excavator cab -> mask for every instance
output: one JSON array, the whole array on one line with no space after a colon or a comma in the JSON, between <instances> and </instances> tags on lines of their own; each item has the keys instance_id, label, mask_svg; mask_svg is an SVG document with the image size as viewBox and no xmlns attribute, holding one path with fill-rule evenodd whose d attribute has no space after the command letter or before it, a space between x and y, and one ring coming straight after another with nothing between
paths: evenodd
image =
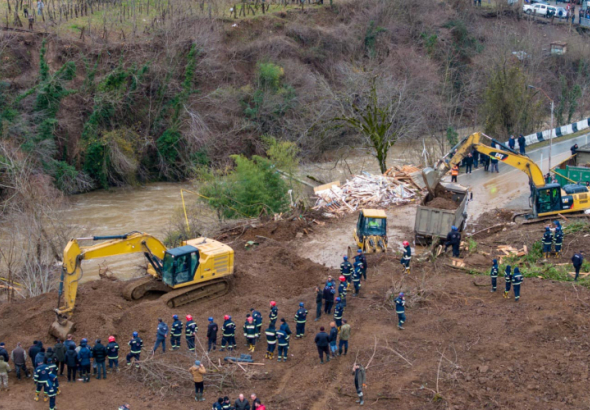
<instances>
[{"instance_id":1,"label":"excavator cab","mask_svg":"<svg viewBox=\"0 0 590 410\"><path fill-rule=\"evenodd\" d=\"M544 186L536 188L534 198L536 206L532 208L535 209L537 214L539 215L562 210L565 204L562 204L561 187L559 184L548 184Z\"/></svg>"},{"instance_id":2,"label":"excavator cab","mask_svg":"<svg viewBox=\"0 0 590 410\"><path fill-rule=\"evenodd\" d=\"M387 216L383 210L364 209L359 213L359 217L357 223L357 227L354 233L354 237L357 247L367 253L385 252L387 248Z\"/></svg>"},{"instance_id":3,"label":"excavator cab","mask_svg":"<svg viewBox=\"0 0 590 410\"><path fill-rule=\"evenodd\" d=\"M199 263L199 250L191 245L184 246L168 250L165 253L163 261L162 276L162 281L169 286L173 288L178 285L180 285L193 280Z\"/></svg>"}]
</instances>

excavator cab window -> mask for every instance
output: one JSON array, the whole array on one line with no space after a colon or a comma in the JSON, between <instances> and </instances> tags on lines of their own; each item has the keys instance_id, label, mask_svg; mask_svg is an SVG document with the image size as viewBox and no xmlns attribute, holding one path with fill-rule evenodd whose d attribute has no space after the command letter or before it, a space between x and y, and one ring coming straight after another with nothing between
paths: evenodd
<instances>
[{"instance_id":1,"label":"excavator cab window","mask_svg":"<svg viewBox=\"0 0 590 410\"><path fill-rule=\"evenodd\" d=\"M537 188L536 202L537 210L537 214L542 214L554 211L558 211L562 209L561 198L561 188L559 184L548 184L541 188Z\"/></svg>"},{"instance_id":2,"label":"excavator cab window","mask_svg":"<svg viewBox=\"0 0 590 410\"><path fill-rule=\"evenodd\" d=\"M163 264L162 280L170 286L173 286L192 281L198 265L199 257L199 252L197 248L189 245L168 250L165 254Z\"/></svg>"},{"instance_id":3,"label":"excavator cab window","mask_svg":"<svg viewBox=\"0 0 590 410\"><path fill-rule=\"evenodd\" d=\"M363 221L364 221L364 225L361 231L364 236L373 236L371 235L380 236L384 236L386 233L386 218L369 218L365 217Z\"/></svg>"}]
</instances>

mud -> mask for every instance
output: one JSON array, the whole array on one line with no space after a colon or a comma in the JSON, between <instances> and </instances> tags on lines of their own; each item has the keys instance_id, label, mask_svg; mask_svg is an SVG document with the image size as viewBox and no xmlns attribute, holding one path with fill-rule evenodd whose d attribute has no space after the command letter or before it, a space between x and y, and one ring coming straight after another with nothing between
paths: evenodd
<instances>
[{"instance_id":1,"label":"mud","mask_svg":"<svg viewBox=\"0 0 590 410\"><path fill-rule=\"evenodd\" d=\"M426 206L434 208L442 209L447 210L454 210L458 208L459 204L453 200L442 197L436 197L431 201L426 203Z\"/></svg>"}]
</instances>

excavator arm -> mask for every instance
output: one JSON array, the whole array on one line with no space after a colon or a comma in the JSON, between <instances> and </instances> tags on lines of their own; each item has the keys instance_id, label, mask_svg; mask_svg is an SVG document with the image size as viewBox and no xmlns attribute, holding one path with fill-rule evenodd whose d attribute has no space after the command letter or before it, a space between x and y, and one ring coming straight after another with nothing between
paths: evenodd
<instances>
[{"instance_id":1,"label":"excavator arm","mask_svg":"<svg viewBox=\"0 0 590 410\"><path fill-rule=\"evenodd\" d=\"M70 320L75 304L79 283L83 276L81 262L85 260L143 252L153 268L155 273L148 269L148 273L157 278L161 275L162 267L162 260L167 249L161 241L149 234L138 232L134 232L123 235L71 239L64 249L63 265L59 289L58 308L54 310L58 318L52 325L50 333L62 337L71 331L74 325ZM84 247L80 246L79 240L106 240L96 245Z\"/></svg>"}]
</instances>

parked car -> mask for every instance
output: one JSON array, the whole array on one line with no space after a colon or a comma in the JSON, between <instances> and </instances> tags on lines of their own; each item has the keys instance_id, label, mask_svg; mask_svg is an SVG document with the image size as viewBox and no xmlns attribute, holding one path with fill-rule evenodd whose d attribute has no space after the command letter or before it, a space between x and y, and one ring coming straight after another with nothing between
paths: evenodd
<instances>
[{"instance_id":1,"label":"parked car","mask_svg":"<svg viewBox=\"0 0 590 410\"><path fill-rule=\"evenodd\" d=\"M529 5L525 4L523 7L523 12L527 14L533 14L543 16L547 16L548 9L549 5L545 3L535 3L537 4Z\"/></svg>"}]
</instances>

